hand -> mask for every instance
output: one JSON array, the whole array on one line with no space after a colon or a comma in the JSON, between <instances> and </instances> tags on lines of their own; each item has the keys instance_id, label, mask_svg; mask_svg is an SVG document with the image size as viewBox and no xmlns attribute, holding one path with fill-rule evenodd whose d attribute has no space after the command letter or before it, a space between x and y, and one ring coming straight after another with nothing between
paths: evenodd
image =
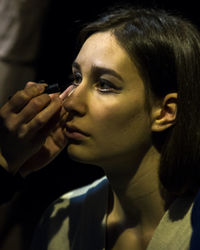
<instances>
[{"instance_id":1,"label":"hand","mask_svg":"<svg viewBox=\"0 0 200 250\"><path fill-rule=\"evenodd\" d=\"M20 168L20 172L22 176L27 176L27 175L44 167L49 163L64 149L67 144L68 141L64 132L65 127L65 123L67 116L67 115L63 108L62 108L60 112L59 114L58 112L56 119L55 118L53 122L51 119L51 124L55 123L55 125L48 136L47 136L45 141L40 150L24 163L22 167Z\"/></svg>"},{"instance_id":2,"label":"hand","mask_svg":"<svg viewBox=\"0 0 200 250\"><path fill-rule=\"evenodd\" d=\"M37 84L29 83L25 89L17 92L0 110L0 134L1 164L10 172L14 174L19 170L24 176L44 166L54 158L67 144L67 138L63 132L64 128L64 125L67 115L66 111L62 107L62 101L57 94L52 95L42 94L46 85L44 84Z\"/></svg>"}]
</instances>

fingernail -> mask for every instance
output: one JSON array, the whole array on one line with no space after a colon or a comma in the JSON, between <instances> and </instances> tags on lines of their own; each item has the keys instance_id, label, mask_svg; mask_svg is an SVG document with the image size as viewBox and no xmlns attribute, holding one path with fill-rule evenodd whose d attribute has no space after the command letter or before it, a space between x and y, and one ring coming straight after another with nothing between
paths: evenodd
<instances>
[{"instance_id":1,"label":"fingernail","mask_svg":"<svg viewBox=\"0 0 200 250\"><path fill-rule=\"evenodd\" d=\"M63 100L67 97L69 97L73 92L75 88L74 85L70 85L65 91L60 94L60 98Z\"/></svg>"}]
</instances>

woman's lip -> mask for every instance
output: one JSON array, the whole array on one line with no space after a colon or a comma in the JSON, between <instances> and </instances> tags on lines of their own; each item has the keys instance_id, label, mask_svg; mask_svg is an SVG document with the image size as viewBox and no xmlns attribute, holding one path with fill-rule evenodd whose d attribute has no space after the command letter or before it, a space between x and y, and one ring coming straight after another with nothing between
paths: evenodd
<instances>
[{"instance_id":1,"label":"woman's lip","mask_svg":"<svg viewBox=\"0 0 200 250\"><path fill-rule=\"evenodd\" d=\"M89 134L85 132L84 132L78 128L74 126L68 126L67 124L66 129L66 134L68 138L75 139L83 139L81 138L89 136Z\"/></svg>"}]
</instances>

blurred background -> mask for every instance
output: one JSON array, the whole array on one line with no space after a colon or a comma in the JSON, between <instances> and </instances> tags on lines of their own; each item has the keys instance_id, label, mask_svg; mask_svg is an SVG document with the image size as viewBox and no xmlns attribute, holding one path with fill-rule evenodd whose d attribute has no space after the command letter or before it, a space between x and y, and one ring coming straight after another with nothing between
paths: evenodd
<instances>
[{"instance_id":1,"label":"blurred background","mask_svg":"<svg viewBox=\"0 0 200 250\"><path fill-rule=\"evenodd\" d=\"M41 0L0 0L0 107L13 94L18 90L23 88L27 81L33 81L44 80L49 83L58 82L64 82L68 81L68 76L71 72L71 64L75 57L77 52L76 47L76 39L82 24L94 20L99 13L118 2L109 0L105 1L93 1ZM0 207L0 250L27 250L29 246L33 232L44 210L56 199L62 194L70 190L81 186L87 184L100 177L104 174L102 170L96 166L84 165L71 161L64 150L54 161L45 168L27 177L24 186L11 201L5 204ZM200 23L198 1L152 1L144 0L136 1L132 0L131 3L142 7L154 7L161 8L189 19L200 28Z\"/></svg>"}]
</instances>

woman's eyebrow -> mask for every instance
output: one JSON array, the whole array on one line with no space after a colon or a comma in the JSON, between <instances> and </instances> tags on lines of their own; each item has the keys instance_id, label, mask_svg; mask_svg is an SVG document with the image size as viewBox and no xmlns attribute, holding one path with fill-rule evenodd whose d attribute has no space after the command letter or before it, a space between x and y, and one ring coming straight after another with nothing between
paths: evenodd
<instances>
[{"instance_id":1,"label":"woman's eyebrow","mask_svg":"<svg viewBox=\"0 0 200 250\"><path fill-rule=\"evenodd\" d=\"M119 74L114 70L109 68L97 66L98 65L92 65L91 70L92 73L96 75L108 74L113 76L117 78L122 81L123 81L123 79L120 74ZM81 67L75 60L72 64L72 67L80 71L81 71Z\"/></svg>"},{"instance_id":2,"label":"woman's eyebrow","mask_svg":"<svg viewBox=\"0 0 200 250\"><path fill-rule=\"evenodd\" d=\"M92 72L93 73L99 75L101 75L106 74L111 75L117 78L121 81L123 81L123 79L120 74L119 74L114 70L109 68L97 66L98 65L93 65L91 70Z\"/></svg>"},{"instance_id":3,"label":"woman's eyebrow","mask_svg":"<svg viewBox=\"0 0 200 250\"><path fill-rule=\"evenodd\" d=\"M79 64L75 61L72 63L72 68L74 68L80 71L81 71L81 68Z\"/></svg>"}]
</instances>

